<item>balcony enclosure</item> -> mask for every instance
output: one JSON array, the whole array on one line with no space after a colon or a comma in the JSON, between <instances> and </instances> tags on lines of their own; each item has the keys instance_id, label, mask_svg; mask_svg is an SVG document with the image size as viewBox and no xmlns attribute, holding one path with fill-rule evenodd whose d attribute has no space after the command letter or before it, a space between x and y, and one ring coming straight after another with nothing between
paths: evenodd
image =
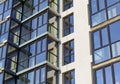
<instances>
[{"instance_id":1,"label":"balcony enclosure","mask_svg":"<svg viewBox=\"0 0 120 84\"><path fill-rule=\"evenodd\" d=\"M18 45L22 44L32 39L39 37L44 34L47 33L49 33L56 38L58 37L58 26L57 21L58 23L57 17L54 13L48 10L47 10L43 12L37 15L37 16L30 19L21 24L19 21L13 18L11 20L11 26L10 30L9 41L17 45Z\"/></svg>"},{"instance_id":2,"label":"balcony enclosure","mask_svg":"<svg viewBox=\"0 0 120 84\"><path fill-rule=\"evenodd\" d=\"M21 21L27 18L32 15L37 13L43 10L48 7L54 11L54 12L58 12L58 0L14 0L13 5L14 9L13 7L13 13L12 11L13 18L17 19L17 20Z\"/></svg>"}]
</instances>

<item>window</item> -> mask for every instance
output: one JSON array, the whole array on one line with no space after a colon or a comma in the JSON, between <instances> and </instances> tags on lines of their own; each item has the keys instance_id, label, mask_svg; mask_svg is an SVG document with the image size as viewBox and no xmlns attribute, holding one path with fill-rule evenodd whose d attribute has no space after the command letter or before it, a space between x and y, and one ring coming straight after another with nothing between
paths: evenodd
<instances>
[{"instance_id":1,"label":"window","mask_svg":"<svg viewBox=\"0 0 120 84\"><path fill-rule=\"evenodd\" d=\"M73 7L73 0L63 0L63 11L64 11L72 7Z\"/></svg>"},{"instance_id":2,"label":"window","mask_svg":"<svg viewBox=\"0 0 120 84\"><path fill-rule=\"evenodd\" d=\"M74 32L74 19L73 14L71 14L63 18L63 36L66 36Z\"/></svg>"},{"instance_id":3,"label":"window","mask_svg":"<svg viewBox=\"0 0 120 84\"><path fill-rule=\"evenodd\" d=\"M72 40L64 44L63 45L63 51L64 53L63 52L64 60L64 65L68 64L72 62L74 62L74 40Z\"/></svg>"},{"instance_id":4,"label":"window","mask_svg":"<svg viewBox=\"0 0 120 84\"><path fill-rule=\"evenodd\" d=\"M43 62L47 60L46 58L47 54L46 56L47 51L46 47L47 49L47 45L46 41L47 43L47 38L44 37L36 41L34 41L34 42L29 44L22 48L21 47L20 54L19 63L20 67L19 65L19 70L24 69L29 67L33 67L33 66Z\"/></svg>"},{"instance_id":5,"label":"window","mask_svg":"<svg viewBox=\"0 0 120 84\"><path fill-rule=\"evenodd\" d=\"M117 16L120 15L120 8L119 10L120 6L120 1L118 0L90 0L90 4L91 18L91 25L92 27L104 22L105 21L112 18Z\"/></svg>"},{"instance_id":6,"label":"window","mask_svg":"<svg viewBox=\"0 0 120 84\"><path fill-rule=\"evenodd\" d=\"M94 26L103 22L106 21L106 12L104 11L102 11L96 14L91 17L92 19L92 26Z\"/></svg>"},{"instance_id":7,"label":"window","mask_svg":"<svg viewBox=\"0 0 120 84\"><path fill-rule=\"evenodd\" d=\"M6 57L7 46L4 46L0 47L0 59L2 59Z\"/></svg>"},{"instance_id":8,"label":"window","mask_svg":"<svg viewBox=\"0 0 120 84\"><path fill-rule=\"evenodd\" d=\"M64 84L75 84L75 71L74 70L64 73L63 77L64 75Z\"/></svg>"},{"instance_id":9,"label":"window","mask_svg":"<svg viewBox=\"0 0 120 84\"><path fill-rule=\"evenodd\" d=\"M111 42L114 42L120 40L119 34L120 36L120 30L119 25L120 27L120 21L118 21L116 22L111 24L110 26L110 30Z\"/></svg>"},{"instance_id":10,"label":"window","mask_svg":"<svg viewBox=\"0 0 120 84\"><path fill-rule=\"evenodd\" d=\"M108 66L103 67L96 70L95 71L95 84L120 84L120 79L119 81L120 77L120 73L119 75L120 71L120 62L116 62L118 63L111 64Z\"/></svg>"},{"instance_id":11,"label":"window","mask_svg":"<svg viewBox=\"0 0 120 84\"><path fill-rule=\"evenodd\" d=\"M18 77L20 78L17 80L17 84L45 84L46 80L46 67L40 67L39 69L35 70L34 70L31 72L26 73Z\"/></svg>"},{"instance_id":12,"label":"window","mask_svg":"<svg viewBox=\"0 0 120 84\"><path fill-rule=\"evenodd\" d=\"M119 53L120 47L120 39L119 34L120 36L120 30L119 25L120 27L120 21L117 21L104 27L100 29L93 32L92 32L93 48L93 59L95 64L111 59L115 57L120 56L120 51Z\"/></svg>"}]
</instances>

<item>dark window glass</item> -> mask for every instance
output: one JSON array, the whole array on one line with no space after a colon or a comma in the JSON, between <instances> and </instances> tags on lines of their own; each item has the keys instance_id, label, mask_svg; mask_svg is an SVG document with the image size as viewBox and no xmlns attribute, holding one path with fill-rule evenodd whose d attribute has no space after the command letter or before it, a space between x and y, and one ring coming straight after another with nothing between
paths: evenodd
<instances>
[{"instance_id":1,"label":"dark window glass","mask_svg":"<svg viewBox=\"0 0 120 84\"><path fill-rule=\"evenodd\" d=\"M72 7L73 7L73 0L63 0L63 9L64 11Z\"/></svg>"},{"instance_id":2,"label":"dark window glass","mask_svg":"<svg viewBox=\"0 0 120 84\"><path fill-rule=\"evenodd\" d=\"M75 84L75 71L73 70L65 73L64 74L64 84Z\"/></svg>"},{"instance_id":3,"label":"dark window glass","mask_svg":"<svg viewBox=\"0 0 120 84\"><path fill-rule=\"evenodd\" d=\"M36 56L36 64L38 64L45 61L46 59L46 52L44 52Z\"/></svg>"},{"instance_id":4,"label":"dark window glass","mask_svg":"<svg viewBox=\"0 0 120 84\"><path fill-rule=\"evenodd\" d=\"M106 84L113 84L113 79L112 76L113 78L112 73L111 67L106 67L105 70Z\"/></svg>"},{"instance_id":5,"label":"dark window glass","mask_svg":"<svg viewBox=\"0 0 120 84\"><path fill-rule=\"evenodd\" d=\"M69 35L70 34L74 32L74 18L72 13L71 15L70 15L66 17L64 17L63 22L63 36Z\"/></svg>"},{"instance_id":6,"label":"dark window glass","mask_svg":"<svg viewBox=\"0 0 120 84\"><path fill-rule=\"evenodd\" d=\"M110 30L111 42L114 42L120 40L120 30L119 25L120 27L120 21L118 21L110 25Z\"/></svg>"},{"instance_id":7,"label":"dark window glass","mask_svg":"<svg viewBox=\"0 0 120 84\"><path fill-rule=\"evenodd\" d=\"M70 41L64 44L63 46L64 58L64 64L68 64L74 61L74 41L72 41L74 40Z\"/></svg>"},{"instance_id":8,"label":"dark window glass","mask_svg":"<svg viewBox=\"0 0 120 84\"><path fill-rule=\"evenodd\" d=\"M115 84L120 84L120 61L119 63L115 63L114 66L115 79Z\"/></svg>"},{"instance_id":9,"label":"dark window glass","mask_svg":"<svg viewBox=\"0 0 120 84\"><path fill-rule=\"evenodd\" d=\"M97 84L104 84L103 71L104 70L97 70L96 73L96 80L97 78L96 83Z\"/></svg>"},{"instance_id":10,"label":"dark window glass","mask_svg":"<svg viewBox=\"0 0 120 84\"><path fill-rule=\"evenodd\" d=\"M100 35L99 31L95 32L93 34L94 45L94 49L101 47L100 42Z\"/></svg>"}]
</instances>

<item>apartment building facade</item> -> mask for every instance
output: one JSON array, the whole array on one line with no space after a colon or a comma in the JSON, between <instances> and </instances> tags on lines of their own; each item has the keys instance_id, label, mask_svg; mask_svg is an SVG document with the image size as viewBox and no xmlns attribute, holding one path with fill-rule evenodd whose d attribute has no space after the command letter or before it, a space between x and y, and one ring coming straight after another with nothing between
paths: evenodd
<instances>
[{"instance_id":1,"label":"apartment building facade","mask_svg":"<svg viewBox=\"0 0 120 84\"><path fill-rule=\"evenodd\" d=\"M120 50L120 44L119 40L120 40L119 34L120 30L120 15L119 17L120 11L120 0L1 0L0 3L0 84L81 84L79 83L86 84L120 84L120 56L119 58L120 53L119 48Z\"/></svg>"}]
</instances>

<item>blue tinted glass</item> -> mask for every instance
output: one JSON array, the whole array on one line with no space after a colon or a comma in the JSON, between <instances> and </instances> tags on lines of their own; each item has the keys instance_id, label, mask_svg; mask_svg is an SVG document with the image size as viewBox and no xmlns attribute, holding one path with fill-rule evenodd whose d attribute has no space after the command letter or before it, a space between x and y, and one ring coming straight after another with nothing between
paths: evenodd
<instances>
[{"instance_id":1,"label":"blue tinted glass","mask_svg":"<svg viewBox=\"0 0 120 84\"><path fill-rule=\"evenodd\" d=\"M28 78L29 84L34 84L34 72L30 72L29 74L28 72Z\"/></svg>"},{"instance_id":2,"label":"blue tinted glass","mask_svg":"<svg viewBox=\"0 0 120 84\"><path fill-rule=\"evenodd\" d=\"M46 59L46 52L44 52L36 56L36 64L38 64L45 61Z\"/></svg>"},{"instance_id":3,"label":"blue tinted glass","mask_svg":"<svg viewBox=\"0 0 120 84\"><path fill-rule=\"evenodd\" d=\"M38 35L40 35L46 32L47 32L47 24L44 25L39 28L38 29Z\"/></svg>"},{"instance_id":4,"label":"blue tinted glass","mask_svg":"<svg viewBox=\"0 0 120 84\"><path fill-rule=\"evenodd\" d=\"M2 54L2 58L5 58L7 49L7 46L4 46L3 49Z\"/></svg>"},{"instance_id":5,"label":"blue tinted glass","mask_svg":"<svg viewBox=\"0 0 120 84\"><path fill-rule=\"evenodd\" d=\"M115 84L120 84L120 62L115 64L114 63L114 68L115 80Z\"/></svg>"},{"instance_id":6,"label":"blue tinted glass","mask_svg":"<svg viewBox=\"0 0 120 84\"><path fill-rule=\"evenodd\" d=\"M96 12L97 12L97 0L91 0L92 13L92 14Z\"/></svg>"},{"instance_id":7,"label":"blue tinted glass","mask_svg":"<svg viewBox=\"0 0 120 84\"><path fill-rule=\"evenodd\" d=\"M107 0L107 6L111 5L119 1L120 0Z\"/></svg>"},{"instance_id":8,"label":"blue tinted glass","mask_svg":"<svg viewBox=\"0 0 120 84\"><path fill-rule=\"evenodd\" d=\"M94 26L99 24L105 21L106 21L106 14L105 10L103 11L102 11L92 16L92 26Z\"/></svg>"},{"instance_id":9,"label":"blue tinted glass","mask_svg":"<svg viewBox=\"0 0 120 84\"><path fill-rule=\"evenodd\" d=\"M35 47L35 43L30 46L30 50L31 56L34 56L35 54L36 48Z\"/></svg>"},{"instance_id":10,"label":"blue tinted glass","mask_svg":"<svg viewBox=\"0 0 120 84\"><path fill-rule=\"evenodd\" d=\"M42 51L45 51L46 49L46 42L47 44L46 38L42 40Z\"/></svg>"},{"instance_id":11,"label":"blue tinted glass","mask_svg":"<svg viewBox=\"0 0 120 84\"><path fill-rule=\"evenodd\" d=\"M108 60L110 57L110 50L108 45L107 47L105 47L101 49L95 51L94 54L94 61L95 63L99 63L103 61Z\"/></svg>"},{"instance_id":12,"label":"blue tinted glass","mask_svg":"<svg viewBox=\"0 0 120 84\"><path fill-rule=\"evenodd\" d=\"M107 28L103 28L105 29L102 29L102 44L105 45L109 43L108 37L108 33Z\"/></svg>"},{"instance_id":13,"label":"blue tinted glass","mask_svg":"<svg viewBox=\"0 0 120 84\"><path fill-rule=\"evenodd\" d=\"M48 15L46 12L44 15L43 24L47 23Z\"/></svg>"},{"instance_id":14,"label":"blue tinted glass","mask_svg":"<svg viewBox=\"0 0 120 84\"><path fill-rule=\"evenodd\" d=\"M46 67L42 68L41 69L41 82L44 82L45 80L45 70L46 72L45 68Z\"/></svg>"},{"instance_id":15,"label":"blue tinted glass","mask_svg":"<svg viewBox=\"0 0 120 84\"><path fill-rule=\"evenodd\" d=\"M105 0L99 0L99 8L100 10L105 8Z\"/></svg>"},{"instance_id":16,"label":"blue tinted glass","mask_svg":"<svg viewBox=\"0 0 120 84\"><path fill-rule=\"evenodd\" d=\"M114 42L120 40L120 27L119 29L120 25L120 21L118 21L110 25L110 30L111 42Z\"/></svg>"},{"instance_id":17,"label":"blue tinted glass","mask_svg":"<svg viewBox=\"0 0 120 84\"><path fill-rule=\"evenodd\" d=\"M0 84L4 84L2 83L3 79L3 75L4 74L0 73Z\"/></svg>"},{"instance_id":18,"label":"blue tinted glass","mask_svg":"<svg viewBox=\"0 0 120 84\"><path fill-rule=\"evenodd\" d=\"M104 84L103 71L101 70L97 70L96 73L96 84Z\"/></svg>"},{"instance_id":19,"label":"blue tinted glass","mask_svg":"<svg viewBox=\"0 0 120 84\"><path fill-rule=\"evenodd\" d=\"M29 58L29 67L30 67L34 66L35 62L35 61L34 57L30 57L32 58Z\"/></svg>"},{"instance_id":20,"label":"blue tinted glass","mask_svg":"<svg viewBox=\"0 0 120 84\"><path fill-rule=\"evenodd\" d=\"M113 44L112 45L112 56L115 57L120 55L120 51L119 53L120 47L120 42L118 42Z\"/></svg>"},{"instance_id":21,"label":"blue tinted glass","mask_svg":"<svg viewBox=\"0 0 120 84\"><path fill-rule=\"evenodd\" d=\"M118 15L120 15L120 3L117 4L113 6L108 8L108 17L109 19L114 17Z\"/></svg>"},{"instance_id":22,"label":"blue tinted glass","mask_svg":"<svg viewBox=\"0 0 120 84\"><path fill-rule=\"evenodd\" d=\"M106 69L105 67L105 74L106 80L106 84L113 84L112 76L113 78L112 73L111 67L107 67Z\"/></svg>"},{"instance_id":23,"label":"blue tinted glass","mask_svg":"<svg viewBox=\"0 0 120 84\"><path fill-rule=\"evenodd\" d=\"M2 4L4 3L0 4L0 14L4 12L3 11L4 4Z\"/></svg>"},{"instance_id":24,"label":"blue tinted glass","mask_svg":"<svg viewBox=\"0 0 120 84\"><path fill-rule=\"evenodd\" d=\"M100 43L100 35L99 31L95 32L93 34L94 45L94 49L99 48L101 46Z\"/></svg>"},{"instance_id":25,"label":"blue tinted glass","mask_svg":"<svg viewBox=\"0 0 120 84\"><path fill-rule=\"evenodd\" d=\"M45 2L40 3L39 7L39 11L40 10L48 6L48 0L43 1Z\"/></svg>"},{"instance_id":26,"label":"blue tinted glass","mask_svg":"<svg viewBox=\"0 0 120 84\"><path fill-rule=\"evenodd\" d=\"M39 84L40 76L40 70L37 70L36 73L36 79L35 77L36 81L35 79L35 84Z\"/></svg>"},{"instance_id":27,"label":"blue tinted glass","mask_svg":"<svg viewBox=\"0 0 120 84\"><path fill-rule=\"evenodd\" d=\"M41 42L40 40L37 44L37 54L41 52Z\"/></svg>"}]
</instances>

